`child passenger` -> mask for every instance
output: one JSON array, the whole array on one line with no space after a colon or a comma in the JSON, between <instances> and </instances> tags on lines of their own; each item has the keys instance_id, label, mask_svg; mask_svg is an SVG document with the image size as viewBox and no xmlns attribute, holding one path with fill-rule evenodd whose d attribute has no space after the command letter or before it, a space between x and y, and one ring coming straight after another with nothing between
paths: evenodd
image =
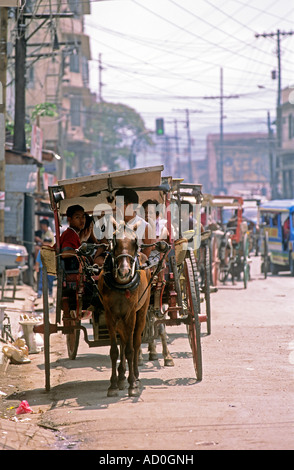
<instances>
[{"instance_id":1,"label":"child passenger","mask_svg":"<svg viewBox=\"0 0 294 470\"><path fill-rule=\"evenodd\" d=\"M64 258L65 265L65 269L76 269L77 263L74 257L75 253L75 250L79 248L81 244L80 233L84 229L86 220L86 216L83 207L79 205L75 205L68 207L66 213L69 226L62 234L60 240L60 249L62 258Z\"/></svg>"}]
</instances>

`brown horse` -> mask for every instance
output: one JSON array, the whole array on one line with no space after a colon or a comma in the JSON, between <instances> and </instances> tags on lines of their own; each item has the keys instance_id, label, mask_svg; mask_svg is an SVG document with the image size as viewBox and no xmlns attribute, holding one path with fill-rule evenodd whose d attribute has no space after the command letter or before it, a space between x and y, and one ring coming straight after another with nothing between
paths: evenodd
<instances>
[{"instance_id":1,"label":"brown horse","mask_svg":"<svg viewBox=\"0 0 294 470\"><path fill-rule=\"evenodd\" d=\"M142 333L145 326L147 311L150 299L150 286L149 288L150 272L139 268L146 259L145 255L137 252L138 248L136 233L125 225L121 225L115 233L113 239L113 246L111 252L106 259L101 273L98 279L98 288L101 295L105 312L105 316L111 342L110 355L112 363L112 373L108 393L108 397L117 396L119 390L125 387L126 358L128 363L129 373L128 379L129 385L128 396L136 396L140 395L138 361ZM116 365L119 356L117 335L119 335L120 349L120 362L117 376Z\"/></svg>"}]
</instances>

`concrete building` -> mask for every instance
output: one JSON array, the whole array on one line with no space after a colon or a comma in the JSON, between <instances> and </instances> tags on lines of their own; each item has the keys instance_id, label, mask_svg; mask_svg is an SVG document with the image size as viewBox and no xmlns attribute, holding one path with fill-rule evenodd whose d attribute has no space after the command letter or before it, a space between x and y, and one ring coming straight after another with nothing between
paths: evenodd
<instances>
[{"instance_id":1,"label":"concrete building","mask_svg":"<svg viewBox=\"0 0 294 470\"><path fill-rule=\"evenodd\" d=\"M287 87L282 92L282 145L280 149L277 149L277 163L276 172L277 192L279 197L292 199L294 196L294 87L291 88Z\"/></svg>"},{"instance_id":2,"label":"concrete building","mask_svg":"<svg viewBox=\"0 0 294 470\"><path fill-rule=\"evenodd\" d=\"M251 192L252 194L261 193L269 195L270 191L270 175L268 135L263 133L229 133L223 135L223 163L221 166L220 155L220 134L207 134L207 180L208 191L215 194L221 192L220 181L220 172L222 171L223 177L224 189L227 194L234 194L239 190Z\"/></svg>"},{"instance_id":3,"label":"concrete building","mask_svg":"<svg viewBox=\"0 0 294 470\"><path fill-rule=\"evenodd\" d=\"M61 178L66 177L68 166L70 177L72 172L76 174L81 172L90 157L91 151L89 143L85 137L84 131L90 118L89 111L93 97L89 88L89 77L88 62L91 58L89 37L84 33L84 15L90 14L90 1L86 0L82 2L69 0L60 0L51 5L51 3L28 0L25 5L26 25L26 92L26 111L29 116L38 104L49 103L56 105L56 115L52 117L39 116L35 123L42 131L42 146L62 157L55 161L55 172ZM7 103L7 111L13 121L14 113L14 53L15 19L11 18L9 22L10 57L8 71L8 81L13 84L8 88ZM44 180L45 190L46 183L51 178L46 176ZM49 170L54 170L52 163Z\"/></svg>"}]
</instances>

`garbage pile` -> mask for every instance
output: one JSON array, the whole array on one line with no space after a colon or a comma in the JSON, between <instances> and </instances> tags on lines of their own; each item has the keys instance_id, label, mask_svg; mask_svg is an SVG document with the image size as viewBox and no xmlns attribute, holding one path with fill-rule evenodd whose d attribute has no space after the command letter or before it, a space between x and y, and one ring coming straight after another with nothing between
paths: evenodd
<instances>
[{"instance_id":1,"label":"garbage pile","mask_svg":"<svg viewBox=\"0 0 294 470\"><path fill-rule=\"evenodd\" d=\"M2 341L6 343L2 346L2 351L4 358L4 371L5 373L9 364L21 364L30 363L29 354L35 354L40 353L43 349L44 345L42 336L40 334L33 331L34 327L42 322L42 316L30 316L26 314L20 314L18 338L14 341Z\"/></svg>"}]
</instances>

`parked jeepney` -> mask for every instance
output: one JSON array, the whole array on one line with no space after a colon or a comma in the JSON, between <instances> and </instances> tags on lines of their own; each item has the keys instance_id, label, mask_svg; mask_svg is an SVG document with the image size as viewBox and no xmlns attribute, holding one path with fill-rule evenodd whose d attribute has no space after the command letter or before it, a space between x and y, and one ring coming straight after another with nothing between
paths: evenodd
<instances>
[{"instance_id":1,"label":"parked jeepney","mask_svg":"<svg viewBox=\"0 0 294 470\"><path fill-rule=\"evenodd\" d=\"M273 274L278 274L279 271L290 271L292 276L294 276L294 199L289 199L285 200L273 200L261 205L260 209L261 223L268 235L268 245L270 261L270 269Z\"/></svg>"}]
</instances>

